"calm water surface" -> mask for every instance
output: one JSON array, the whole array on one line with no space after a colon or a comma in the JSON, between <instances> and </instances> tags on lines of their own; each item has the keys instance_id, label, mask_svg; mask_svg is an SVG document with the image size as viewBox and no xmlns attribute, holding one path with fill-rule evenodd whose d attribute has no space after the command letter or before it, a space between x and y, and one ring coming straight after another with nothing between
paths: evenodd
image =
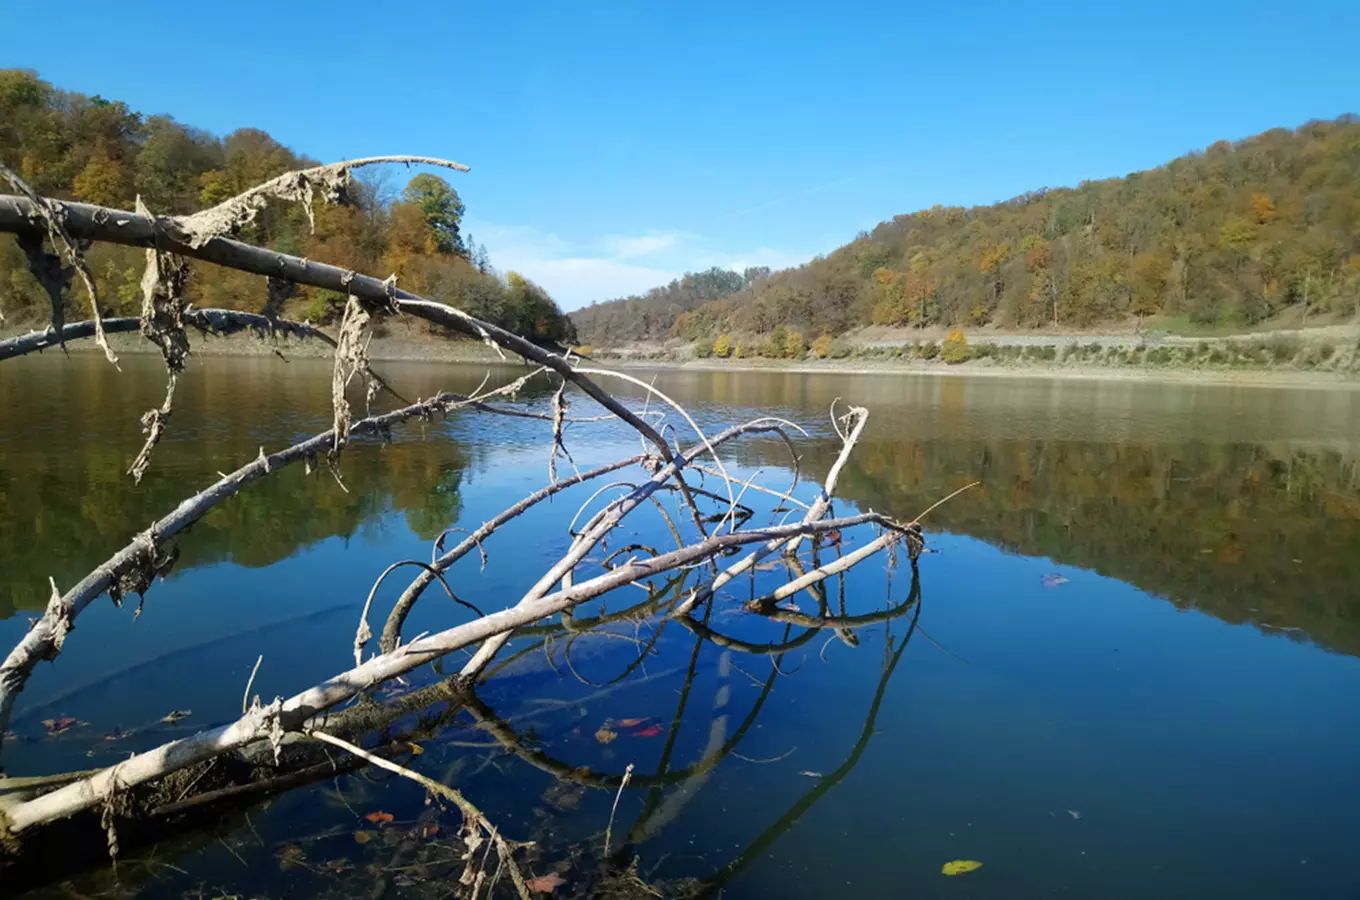
<instances>
[{"instance_id":1,"label":"calm water surface","mask_svg":"<svg viewBox=\"0 0 1360 900\"><path fill-rule=\"evenodd\" d=\"M842 480L838 513L870 508L907 519L969 480L982 484L932 513L918 577L878 556L845 580L845 612L871 619L851 633L808 631L739 612L740 601L782 575L771 571L719 597L705 625L688 628L659 614L685 585L652 598L632 587L577 613L613 621L571 642L558 623L525 633L497 659L508 662L479 688L478 717L519 735L525 755L510 754L464 711L426 730L416 768L460 787L512 837L540 843L530 874L564 871L559 898L597 890L597 854L624 766L636 766L613 827L615 846L628 841L648 882L729 897L1357 897L1360 887L1360 459L1360 392L975 378L659 372L656 383L714 429L766 412L808 424L813 436L799 444L802 496L810 497L838 449L826 412L836 397L871 409L868 433ZM548 428L543 422L464 415L398 430L391 445L353 445L340 464L347 492L326 472L285 471L252 487L182 537L174 573L147 593L140 615L102 599L85 612L59 660L36 671L20 699L3 762L12 776L88 768L236 716L250 668L263 655L256 693L287 696L351 665L353 632L368 586L391 560L429 557L429 542L450 524L473 528L547 481ZM141 443L137 416L159 402L163 381L152 359L125 359L121 375L92 355L47 355L0 366L0 644L16 642L55 584L64 589L181 499L227 470L329 424L329 372L323 363L258 359L199 361L183 382L169 433L140 488L122 474ZM38 889L54 896L444 896L460 868L430 825L455 833L457 818L425 808L420 788L370 773L326 781L226 815L216 824L106 869ZM487 611L512 604L570 543L565 524L593 489L577 488L490 541L485 571L470 557L451 570L459 595ZM407 396L476 387L483 369L386 364L381 370ZM581 470L639 451L627 431L581 424L568 429L568 446ZM783 486L792 478L787 447L758 439L726 450L728 468ZM465 612L430 590L405 627L408 637L463 621ZM669 538L659 517L636 513L626 538L659 547ZM950 859L981 860L981 870L952 879L939 870ZM585 786L553 776L582 766L598 777ZM406 581L391 579L377 595L384 612ZM42 721L66 717L81 724L52 737ZM362 817L380 809L396 817L379 829ZM159 722L172 708L193 713L175 725ZM520 399L546 409L542 388ZM439 681L428 669L411 687Z\"/></svg>"}]
</instances>

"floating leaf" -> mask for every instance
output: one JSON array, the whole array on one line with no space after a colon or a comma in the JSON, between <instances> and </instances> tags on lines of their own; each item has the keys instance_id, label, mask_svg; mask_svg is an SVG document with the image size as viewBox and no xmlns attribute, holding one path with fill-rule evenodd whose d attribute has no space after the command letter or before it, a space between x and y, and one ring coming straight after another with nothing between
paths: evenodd
<instances>
[{"instance_id":1,"label":"floating leaf","mask_svg":"<svg viewBox=\"0 0 1360 900\"><path fill-rule=\"evenodd\" d=\"M61 734L80 723L73 717L62 717L54 719L49 719L41 720L49 736L55 736Z\"/></svg>"},{"instance_id":2,"label":"floating leaf","mask_svg":"<svg viewBox=\"0 0 1360 900\"><path fill-rule=\"evenodd\" d=\"M954 876L963 874L974 871L982 867L982 863L975 860L956 860L945 863L942 869L942 874L949 876Z\"/></svg>"},{"instance_id":3,"label":"floating leaf","mask_svg":"<svg viewBox=\"0 0 1360 900\"><path fill-rule=\"evenodd\" d=\"M532 892L551 894L555 892L556 888L566 883L565 879L555 871L549 874L526 880L525 885Z\"/></svg>"},{"instance_id":4,"label":"floating leaf","mask_svg":"<svg viewBox=\"0 0 1360 900\"><path fill-rule=\"evenodd\" d=\"M375 811L363 817L370 822L377 824L384 824L393 822L394 818L393 814L382 811Z\"/></svg>"},{"instance_id":5,"label":"floating leaf","mask_svg":"<svg viewBox=\"0 0 1360 900\"><path fill-rule=\"evenodd\" d=\"M192 710L173 710L159 721L168 724L174 724L183 719L192 715Z\"/></svg>"},{"instance_id":6,"label":"floating leaf","mask_svg":"<svg viewBox=\"0 0 1360 900\"><path fill-rule=\"evenodd\" d=\"M603 727L595 733L595 739L602 744L607 744L615 740L618 736L617 732L613 731L606 727Z\"/></svg>"},{"instance_id":7,"label":"floating leaf","mask_svg":"<svg viewBox=\"0 0 1360 900\"><path fill-rule=\"evenodd\" d=\"M662 728L656 724L648 727L640 729L631 734L635 737L642 737L642 738L659 736L662 732Z\"/></svg>"},{"instance_id":8,"label":"floating leaf","mask_svg":"<svg viewBox=\"0 0 1360 900\"><path fill-rule=\"evenodd\" d=\"M110 732L106 733L102 736L104 741L116 741L127 737L132 733L116 725Z\"/></svg>"},{"instance_id":9,"label":"floating leaf","mask_svg":"<svg viewBox=\"0 0 1360 900\"><path fill-rule=\"evenodd\" d=\"M1082 818L1082 814L1075 810L1067 810L1068 814L1075 820L1079 820Z\"/></svg>"},{"instance_id":10,"label":"floating leaf","mask_svg":"<svg viewBox=\"0 0 1360 900\"><path fill-rule=\"evenodd\" d=\"M542 793L542 799L556 808L565 810L577 808L586 791L584 786L568 781L557 781Z\"/></svg>"},{"instance_id":11,"label":"floating leaf","mask_svg":"<svg viewBox=\"0 0 1360 900\"><path fill-rule=\"evenodd\" d=\"M629 728L644 724L649 719L645 718L626 718L618 721L618 725L622 727Z\"/></svg>"},{"instance_id":12,"label":"floating leaf","mask_svg":"<svg viewBox=\"0 0 1360 900\"><path fill-rule=\"evenodd\" d=\"M821 778L825 776L822 773L808 770L804 770L799 772L798 774L803 776L817 778Z\"/></svg>"},{"instance_id":13,"label":"floating leaf","mask_svg":"<svg viewBox=\"0 0 1360 900\"><path fill-rule=\"evenodd\" d=\"M279 852L279 866L283 871L296 866L302 865L305 859L305 854L301 847L297 845L287 845Z\"/></svg>"},{"instance_id":14,"label":"floating leaf","mask_svg":"<svg viewBox=\"0 0 1360 900\"><path fill-rule=\"evenodd\" d=\"M353 834L355 842L359 844L366 844L373 840L375 836L374 832L367 830L356 830Z\"/></svg>"},{"instance_id":15,"label":"floating leaf","mask_svg":"<svg viewBox=\"0 0 1360 900\"><path fill-rule=\"evenodd\" d=\"M408 742L408 748L413 755L421 755L424 751L422 747L418 744L413 742Z\"/></svg>"},{"instance_id":16,"label":"floating leaf","mask_svg":"<svg viewBox=\"0 0 1360 900\"><path fill-rule=\"evenodd\" d=\"M1049 588L1055 588L1069 581L1066 577L1056 573L1041 575L1041 580L1044 587Z\"/></svg>"},{"instance_id":17,"label":"floating leaf","mask_svg":"<svg viewBox=\"0 0 1360 900\"><path fill-rule=\"evenodd\" d=\"M428 839L439 833L439 823L429 823L422 826L419 831L419 835L421 838Z\"/></svg>"}]
</instances>

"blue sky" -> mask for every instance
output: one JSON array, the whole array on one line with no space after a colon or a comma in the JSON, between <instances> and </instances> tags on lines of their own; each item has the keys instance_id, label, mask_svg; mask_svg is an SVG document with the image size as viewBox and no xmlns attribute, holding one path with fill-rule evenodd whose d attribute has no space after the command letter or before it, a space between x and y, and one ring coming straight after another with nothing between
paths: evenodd
<instances>
[{"instance_id":1,"label":"blue sky","mask_svg":"<svg viewBox=\"0 0 1360 900\"><path fill-rule=\"evenodd\" d=\"M885 218L931 205L989 203L1031 189L1129 173L1222 139L1360 110L1360 3L1350 0L1280 3L875 3L545 2L440 4L434 12L400 4L5 2L4 65L30 67L60 87L114 98L218 133L258 126L299 152L325 161L384 153L416 153L451 157L473 168L451 179L468 206L467 229L489 249L497 268L518 270L546 286L567 308L646 288L707 265L791 265L832 249Z\"/></svg>"}]
</instances>

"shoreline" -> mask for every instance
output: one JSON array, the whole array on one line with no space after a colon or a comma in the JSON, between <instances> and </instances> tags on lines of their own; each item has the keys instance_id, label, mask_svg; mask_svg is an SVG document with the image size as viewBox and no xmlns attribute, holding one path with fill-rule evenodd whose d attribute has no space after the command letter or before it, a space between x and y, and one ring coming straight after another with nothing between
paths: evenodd
<instances>
[{"instance_id":1,"label":"shoreline","mask_svg":"<svg viewBox=\"0 0 1360 900\"><path fill-rule=\"evenodd\" d=\"M968 363L957 365L938 363L839 360L783 362L769 361L714 362L710 360L677 361L609 359L600 361L623 368L687 371L718 371L805 374L882 375L921 375L949 377L1034 378L1080 380L1138 381L1158 383L1189 383L1224 386L1341 388L1360 389L1360 373L1327 371L1127 367L1068 365L1057 363L1033 365L1003 365Z\"/></svg>"},{"instance_id":2,"label":"shoreline","mask_svg":"<svg viewBox=\"0 0 1360 900\"><path fill-rule=\"evenodd\" d=\"M996 378L1028 378L1121 381L1229 386L1360 389L1360 372L1284 369L1083 365L1058 362L1008 364L982 360L952 366L941 361L860 359L783 361L775 360L668 360L595 357L597 363L623 369L701 372L873 375ZM374 337L367 350L371 361L477 364L499 364L503 362L487 345L471 340L448 340L412 333ZM286 339L274 341L250 335L219 337L193 335L191 355L202 357L251 357L283 355L298 358L330 358L333 350L323 342ZM110 335L110 343L117 354L158 356L160 350L136 334ZM68 344L69 353L101 353L93 341L83 340ZM45 352L60 353L60 349L52 348Z\"/></svg>"}]
</instances>

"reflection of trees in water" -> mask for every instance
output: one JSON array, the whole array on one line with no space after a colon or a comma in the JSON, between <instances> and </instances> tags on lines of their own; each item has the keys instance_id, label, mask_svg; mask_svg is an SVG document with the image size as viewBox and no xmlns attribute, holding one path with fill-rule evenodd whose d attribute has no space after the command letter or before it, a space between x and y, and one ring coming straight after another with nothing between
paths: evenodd
<instances>
[{"instance_id":1,"label":"reflection of trees in water","mask_svg":"<svg viewBox=\"0 0 1360 900\"><path fill-rule=\"evenodd\" d=\"M1256 444L1118 444L1075 440L865 440L842 479L841 494L863 506L908 519L963 483L982 482L930 514L929 528L971 536L1024 555L1048 557L1119 579L1186 608L1196 608L1228 622L1302 628L1319 644L1360 655L1360 605L1354 602L1355 561L1360 558L1360 458L1331 451L1276 450ZM822 444L804 453L804 476L820 478L833 456ZM779 450L761 446L748 461L755 465L777 462Z\"/></svg>"},{"instance_id":2,"label":"reflection of trees in water","mask_svg":"<svg viewBox=\"0 0 1360 900\"><path fill-rule=\"evenodd\" d=\"M426 439L400 439L386 446L356 442L342 462L346 489L342 489L324 466L311 474L291 469L253 485L211 513L180 541L179 570L229 560L244 566L263 567L287 558L299 549L333 536L352 537L364 522L388 510L404 512L407 524L421 539L430 539L460 515L460 484L468 462L466 448L440 434ZM138 487L124 473L126 460L120 449L63 460L61 464L15 472L5 480L0 509L0 569L6 576L0 597L0 619L15 609L42 608L50 592L49 575L62 587L84 574L136 531L169 510L201 484L183 473L201 471L202 445L166 443L158 452L158 469ZM259 443L248 434L218 442L212 449L212 459L247 461L258 453Z\"/></svg>"},{"instance_id":3,"label":"reflection of trees in water","mask_svg":"<svg viewBox=\"0 0 1360 900\"><path fill-rule=\"evenodd\" d=\"M272 451L330 426L330 373L327 361L298 360L288 365L269 358L204 358L180 387L172 429L157 450L155 464L139 486L125 472L143 440L136 423L141 411L160 402L165 381L157 358L129 357L116 378L94 356L23 360L0 381L0 404L13 419L42 425L0 437L0 618L47 604L50 575L63 589L106 557L108 553L219 476L256 457L262 446ZM484 441L460 441L457 417L448 422L420 423L398 430L389 446L359 441L340 459L347 494L324 467L310 475L290 468L253 485L215 510L180 540L179 570L229 559L246 566L268 566L328 536L352 537L364 522L386 511L404 512L409 528L428 539L456 519L461 508L460 484L470 463L489 450ZM437 390L472 391L486 375L485 367L424 367L394 370L391 365L380 367L399 390L410 396L429 396ZM550 392L548 385L533 383L520 391L520 401L544 400ZM498 428L513 443L519 428L536 428L533 440L542 440L541 422L523 426L513 421ZM523 373L511 367L493 372L491 384L503 383ZM362 393L352 399L364 410ZM385 397L374 408L391 406Z\"/></svg>"}]
</instances>

